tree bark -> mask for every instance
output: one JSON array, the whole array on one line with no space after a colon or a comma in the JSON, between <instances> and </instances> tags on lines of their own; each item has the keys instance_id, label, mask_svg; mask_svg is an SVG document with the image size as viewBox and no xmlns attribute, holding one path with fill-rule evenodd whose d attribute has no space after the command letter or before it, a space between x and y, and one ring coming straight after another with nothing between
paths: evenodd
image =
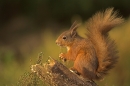
<instances>
[{"instance_id":1,"label":"tree bark","mask_svg":"<svg viewBox=\"0 0 130 86\"><path fill-rule=\"evenodd\" d=\"M61 63L51 58L47 61L49 62L44 63L43 65L39 64L32 65L31 68L32 72L35 72L40 79L45 82L51 86L97 86L95 82L93 81L87 80L78 75L71 71Z\"/></svg>"}]
</instances>

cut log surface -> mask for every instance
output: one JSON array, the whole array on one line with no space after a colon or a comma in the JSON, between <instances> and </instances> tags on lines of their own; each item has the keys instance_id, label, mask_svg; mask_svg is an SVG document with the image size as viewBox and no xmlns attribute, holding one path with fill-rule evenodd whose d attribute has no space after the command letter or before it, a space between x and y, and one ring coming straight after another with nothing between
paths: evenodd
<instances>
[{"instance_id":1,"label":"cut log surface","mask_svg":"<svg viewBox=\"0 0 130 86\"><path fill-rule=\"evenodd\" d=\"M73 72L72 72L66 67L61 63L53 59L49 60L47 60L49 61L43 64L44 65L36 64L31 66L32 73L33 72L34 72L40 77L42 81L47 83L48 85L53 86L97 86L95 82L94 81L86 80L80 76L79 76Z\"/></svg>"}]
</instances>

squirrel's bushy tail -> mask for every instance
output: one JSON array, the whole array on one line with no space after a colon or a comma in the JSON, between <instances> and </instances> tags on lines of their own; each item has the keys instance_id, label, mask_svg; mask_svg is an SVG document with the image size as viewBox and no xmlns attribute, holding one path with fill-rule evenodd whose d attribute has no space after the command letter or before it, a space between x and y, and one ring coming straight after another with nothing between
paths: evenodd
<instances>
[{"instance_id":1,"label":"squirrel's bushy tail","mask_svg":"<svg viewBox=\"0 0 130 86\"><path fill-rule=\"evenodd\" d=\"M89 32L89 34L87 34L88 37L92 42L96 51L97 56L99 63L99 65L97 71L97 79L101 79L103 75L105 75L109 69L111 69L117 61L118 56L117 55L117 50L116 52L114 41L109 39L108 32L114 27L122 23L123 22L123 18L117 16L117 12L115 12L114 13L113 8L109 8L107 9L103 12L99 12L95 14L92 18L88 20L87 24L87 28Z\"/></svg>"}]
</instances>

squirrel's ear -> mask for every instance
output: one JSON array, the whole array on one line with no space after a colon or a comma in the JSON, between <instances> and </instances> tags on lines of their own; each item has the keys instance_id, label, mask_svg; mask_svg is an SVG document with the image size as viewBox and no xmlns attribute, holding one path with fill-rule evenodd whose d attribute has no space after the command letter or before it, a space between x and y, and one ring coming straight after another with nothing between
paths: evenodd
<instances>
[{"instance_id":1,"label":"squirrel's ear","mask_svg":"<svg viewBox=\"0 0 130 86\"><path fill-rule=\"evenodd\" d=\"M77 24L76 20L72 25L70 29L71 35L73 37L77 34L76 29L78 28L79 24Z\"/></svg>"},{"instance_id":2,"label":"squirrel's ear","mask_svg":"<svg viewBox=\"0 0 130 86\"><path fill-rule=\"evenodd\" d=\"M77 33L76 30L72 30L74 31L71 31L71 36L72 38L76 36Z\"/></svg>"}]
</instances>

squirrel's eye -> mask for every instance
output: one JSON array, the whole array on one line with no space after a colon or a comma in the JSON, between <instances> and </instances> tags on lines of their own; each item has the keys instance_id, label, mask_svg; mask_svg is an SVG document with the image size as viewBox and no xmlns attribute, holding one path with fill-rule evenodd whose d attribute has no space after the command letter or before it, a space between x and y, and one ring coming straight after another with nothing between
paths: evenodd
<instances>
[{"instance_id":1,"label":"squirrel's eye","mask_svg":"<svg viewBox=\"0 0 130 86\"><path fill-rule=\"evenodd\" d=\"M66 36L63 36L64 41L66 38Z\"/></svg>"}]
</instances>

